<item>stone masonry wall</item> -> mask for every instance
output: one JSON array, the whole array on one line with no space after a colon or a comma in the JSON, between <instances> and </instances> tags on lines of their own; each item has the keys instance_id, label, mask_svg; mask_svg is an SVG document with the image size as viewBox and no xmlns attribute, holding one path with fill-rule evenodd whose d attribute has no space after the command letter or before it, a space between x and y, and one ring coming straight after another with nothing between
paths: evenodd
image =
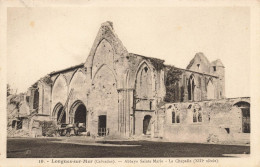
<instances>
[{"instance_id":1,"label":"stone masonry wall","mask_svg":"<svg viewBox=\"0 0 260 167\"><path fill-rule=\"evenodd\" d=\"M242 133L242 116L241 109L233 105L238 102L243 101L250 103L250 98L237 98L235 99L223 99L219 100L205 101L193 103L173 103L165 105L165 115L164 136L167 140L171 141L192 142L208 142L213 135L220 141L228 141L235 140L234 136ZM194 110L196 110L201 112L202 121L193 122ZM179 113L180 119L179 123L173 123L172 118L172 112L175 112L175 118Z\"/></svg>"}]
</instances>

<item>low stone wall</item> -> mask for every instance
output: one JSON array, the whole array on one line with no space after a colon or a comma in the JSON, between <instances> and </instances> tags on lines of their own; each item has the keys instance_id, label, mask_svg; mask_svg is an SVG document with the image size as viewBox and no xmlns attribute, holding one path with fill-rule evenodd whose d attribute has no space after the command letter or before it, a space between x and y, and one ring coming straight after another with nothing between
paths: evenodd
<instances>
[{"instance_id":1,"label":"low stone wall","mask_svg":"<svg viewBox=\"0 0 260 167\"><path fill-rule=\"evenodd\" d=\"M220 127L215 126L203 125L185 125L183 126L165 126L165 129L164 136L166 140L174 142L191 142L202 143L211 142L215 143L220 142L228 142L233 140L233 135L227 133L226 130Z\"/></svg>"},{"instance_id":2,"label":"low stone wall","mask_svg":"<svg viewBox=\"0 0 260 167\"><path fill-rule=\"evenodd\" d=\"M250 104L250 98L235 98L233 99L226 99L207 101L198 102L190 103L171 103L165 105L165 114L164 135L163 135L166 140L176 142L197 142L201 143L208 142L233 142L240 139L238 136L243 136L243 141L250 140L249 137L251 135L243 135L242 126L242 113L241 109L235 105L239 102L245 102Z\"/></svg>"}]
</instances>

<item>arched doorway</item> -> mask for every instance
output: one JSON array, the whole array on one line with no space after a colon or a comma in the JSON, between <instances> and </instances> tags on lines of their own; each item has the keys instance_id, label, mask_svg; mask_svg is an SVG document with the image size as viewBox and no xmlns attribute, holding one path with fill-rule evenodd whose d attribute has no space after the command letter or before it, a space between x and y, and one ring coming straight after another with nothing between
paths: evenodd
<instances>
[{"instance_id":1,"label":"arched doorway","mask_svg":"<svg viewBox=\"0 0 260 167\"><path fill-rule=\"evenodd\" d=\"M151 133L151 116L150 115L146 115L143 120L143 134L146 135L150 135Z\"/></svg>"},{"instance_id":2,"label":"arched doorway","mask_svg":"<svg viewBox=\"0 0 260 167\"><path fill-rule=\"evenodd\" d=\"M63 110L63 107L60 107L57 114L57 123L59 119ZM66 113L65 111L61 119L60 123L66 123Z\"/></svg>"},{"instance_id":3,"label":"arched doorway","mask_svg":"<svg viewBox=\"0 0 260 167\"><path fill-rule=\"evenodd\" d=\"M78 126L86 128L87 124L87 111L86 107L82 101L78 100L76 101L75 101L72 105L70 109L70 112L69 121L71 124L76 123L78 124Z\"/></svg>"},{"instance_id":4,"label":"arched doorway","mask_svg":"<svg viewBox=\"0 0 260 167\"><path fill-rule=\"evenodd\" d=\"M85 105L81 103L82 104L79 104L75 111L74 119L74 123L79 123L84 125L85 127L86 125L86 117L87 113Z\"/></svg>"},{"instance_id":5,"label":"arched doorway","mask_svg":"<svg viewBox=\"0 0 260 167\"><path fill-rule=\"evenodd\" d=\"M193 75L191 75L188 81L188 100L194 101L192 100L194 100L194 94L195 84L195 80Z\"/></svg>"},{"instance_id":6,"label":"arched doorway","mask_svg":"<svg viewBox=\"0 0 260 167\"><path fill-rule=\"evenodd\" d=\"M242 132L245 133L250 133L250 104L247 102L242 101L240 102L239 102L233 105L241 109L242 121Z\"/></svg>"}]
</instances>

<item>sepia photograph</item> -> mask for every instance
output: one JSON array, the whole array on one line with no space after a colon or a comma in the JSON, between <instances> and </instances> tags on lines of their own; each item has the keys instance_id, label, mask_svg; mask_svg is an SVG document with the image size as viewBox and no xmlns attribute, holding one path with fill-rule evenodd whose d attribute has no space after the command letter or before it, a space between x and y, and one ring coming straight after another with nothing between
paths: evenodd
<instances>
[{"instance_id":1,"label":"sepia photograph","mask_svg":"<svg viewBox=\"0 0 260 167\"><path fill-rule=\"evenodd\" d=\"M10 160L37 159L38 165L74 165L84 163L105 165L110 164L147 164L160 165L173 163L191 165L195 162L206 165L218 164L221 158L230 158L234 159L250 158L252 145L251 92L251 77L252 45L251 41L252 13L249 6L155 6L151 5L143 6L107 6L97 5L52 7L42 6L29 7L25 3L23 7L7 7L6 12L6 92L5 96L6 108L6 123L2 129L7 132L4 138L6 147L5 158ZM77 158L89 158L84 160Z\"/></svg>"}]
</instances>

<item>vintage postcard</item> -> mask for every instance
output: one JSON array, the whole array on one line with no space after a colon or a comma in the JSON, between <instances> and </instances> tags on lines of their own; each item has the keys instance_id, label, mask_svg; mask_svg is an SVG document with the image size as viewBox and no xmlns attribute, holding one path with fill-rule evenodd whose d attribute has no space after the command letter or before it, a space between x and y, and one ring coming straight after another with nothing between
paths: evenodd
<instances>
[{"instance_id":1,"label":"vintage postcard","mask_svg":"<svg viewBox=\"0 0 260 167\"><path fill-rule=\"evenodd\" d=\"M1 1L1 91L1 133L0 166L176 166L260 166L260 130L258 129L260 120L259 56L260 52L260 1L177 1L173 2L165 1L109 1L80 1L76 2L62 1L32 1L26 0L14 1Z\"/></svg>"}]
</instances>

